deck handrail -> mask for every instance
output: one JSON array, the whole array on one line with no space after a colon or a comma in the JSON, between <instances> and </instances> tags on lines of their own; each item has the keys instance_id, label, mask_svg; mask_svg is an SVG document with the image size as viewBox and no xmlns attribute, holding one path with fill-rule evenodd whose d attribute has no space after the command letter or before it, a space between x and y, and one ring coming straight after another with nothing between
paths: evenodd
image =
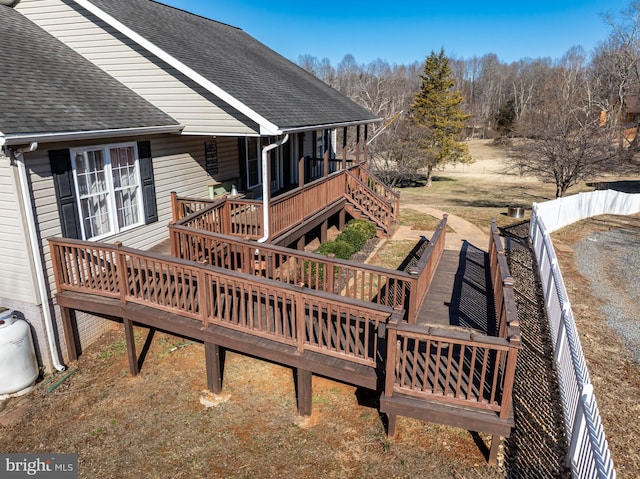
<instances>
[{"instance_id":1,"label":"deck handrail","mask_svg":"<svg viewBox=\"0 0 640 479\"><path fill-rule=\"evenodd\" d=\"M390 202L381 197L373 190L368 187L360 178L350 171L345 171L345 185L344 194L348 201L359 207L364 214L387 232L390 232L392 228L392 222L396 219L393 213L393 209Z\"/></svg>"},{"instance_id":2,"label":"deck handrail","mask_svg":"<svg viewBox=\"0 0 640 479\"><path fill-rule=\"evenodd\" d=\"M521 334L515 298L513 290L515 283L509 269L504 247L501 239L495 218L491 222L491 227L489 245L489 266L491 278L491 284L494 301L498 333L499 337L507 339L517 347L510 354L505 366L505 380L502 386L504 399L504 409L501 413L501 417L506 417L512 396L517 355L517 349L521 349Z\"/></svg>"},{"instance_id":3,"label":"deck handrail","mask_svg":"<svg viewBox=\"0 0 640 479\"><path fill-rule=\"evenodd\" d=\"M344 194L344 169L290 191L273 199L269 204L270 237L276 237L289 229L294 225L302 223L303 221L341 199Z\"/></svg>"},{"instance_id":4,"label":"deck handrail","mask_svg":"<svg viewBox=\"0 0 640 479\"><path fill-rule=\"evenodd\" d=\"M495 411L501 419L507 419L510 411L518 350L522 347L513 291L513 285L504 254L504 249L493 222L490 237L490 265L492 282L500 333L497 337L485 335L473 330L465 330L461 328L433 327L424 328L392 321L388 324L385 396L390 397L396 392L410 396L436 398L442 401L464 405L479 409Z\"/></svg>"},{"instance_id":5,"label":"deck handrail","mask_svg":"<svg viewBox=\"0 0 640 479\"><path fill-rule=\"evenodd\" d=\"M391 308L270 280L212 266L137 250L119 245L68 239L50 238L49 242L53 263L57 292L69 291L119 299L124 304L133 303L180 315L200 321L204 328L214 324L295 346L299 352L314 351L358 363L376 367L378 362L380 328L395 311Z\"/></svg>"},{"instance_id":6,"label":"deck handrail","mask_svg":"<svg viewBox=\"0 0 640 479\"><path fill-rule=\"evenodd\" d=\"M178 197L176 192L171 192L172 220L175 222L180 221L182 218L213 204L224 201L223 199L214 200L208 199L188 197Z\"/></svg>"},{"instance_id":7,"label":"deck handrail","mask_svg":"<svg viewBox=\"0 0 640 479\"><path fill-rule=\"evenodd\" d=\"M413 319L409 322L415 323L418 314L429 290L435 273L443 254L445 244L448 215L444 213L443 217L419 259L416 265L409 268L408 272L416 278L416 285L415 294L411 294L408 317Z\"/></svg>"},{"instance_id":8,"label":"deck handrail","mask_svg":"<svg viewBox=\"0 0 640 479\"><path fill-rule=\"evenodd\" d=\"M332 255L328 256L295 250L270 244L258 244L248 240L191 228L175 224L169 226L169 235L172 255L186 260L202 262L229 269L237 270L290 284L298 284L303 283L310 288L360 300L395 307L407 308L410 291L416 291L418 280L417 276L406 272L338 259Z\"/></svg>"},{"instance_id":9,"label":"deck handrail","mask_svg":"<svg viewBox=\"0 0 640 479\"><path fill-rule=\"evenodd\" d=\"M235 238L209 231L198 230L177 224L168 226L172 255L187 260L203 262L230 269L238 270L291 284L303 283L311 288L392 307L402 307L406 312L406 321L414 323L430 287L444 249L448 214L444 216L417 263L406 272L338 259L334 257L299 251L270 244L256 244L246 239Z\"/></svg>"},{"instance_id":10,"label":"deck handrail","mask_svg":"<svg viewBox=\"0 0 640 479\"><path fill-rule=\"evenodd\" d=\"M418 398L433 399L483 410L495 411L501 418L507 418L511 401L510 392L504 387L511 379L512 370L507 365L512 363L520 345L511 339L488 336L474 331L448 327L428 327L403 324L392 318L387 325L387 352L384 396L391 397L397 393Z\"/></svg>"},{"instance_id":11,"label":"deck handrail","mask_svg":"<svg viewBox=\"0 0 640 479\"><path fill-rule=\"evenodd\" d=\"M358 176L362 181L381 197L393 205L393 215L395 218L399 214L400 206L400 193L383 182L372 173L368 169L365 164L360 164L358 170Z\"/></svg>"},{"instance_id":12,"label":"deck handrail","mask_svg":"<svg viewBox=\"0 0 640 479\"><path fill-rule=\"evenodd\" d=\"M382 184L366 171L365 178L369 185L361 179L363 169L360 164L335 172L273 198L269 203L269 232L271 239L290 229L292 225L299 224L343 198L347 199L367 212L369 217L388 233L391 229L391 223L398 217L399 195L387 200L369 186ZM203 198L178 197L175 192L171 192L172 221L179 224L187 224L186 218L193 224L198 223L204 230L208 227L214 232L257 239L262 237L264 231L263 222L262 201L243 198L226 197L215 200ZM201 219L191 215L198 213L208 218ZM374 205L373 210L364 206Z\"/></svg>"}]
</instances>

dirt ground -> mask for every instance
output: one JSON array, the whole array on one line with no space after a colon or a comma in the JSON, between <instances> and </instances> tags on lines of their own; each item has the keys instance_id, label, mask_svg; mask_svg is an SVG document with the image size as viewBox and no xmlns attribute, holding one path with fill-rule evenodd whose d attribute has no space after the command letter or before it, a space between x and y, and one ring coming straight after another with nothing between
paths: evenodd
<instances>
[{"instance_id":1,"label":"dirt ground","mask_svg":"<svg viewBox=\"0 0 640 479\"><path fill-rule=\"evenodd\" d=\"M199 402L206 383L203 345L161 333L154 334L140 375L130 377L121 325L114 323L114 329L85 351L77 363L70 365L74 374L50 392L53 381L47 377L26 400L13 400L3 405L8 410L24 412L20 419L0 429L0 452L59 452L79 454L80 478L158 478L170 477L253 478L286 477L317 478L421 477L446 478L506 477L505 466L491 467L486 464L482 444L483 439L463 430L434 425L398 417L397 438L388 439L376 407L376 398L357 388L314 376L313 381L313 415L305 422L296 416L295 391L292 370L263 361L230 353L226 357L223 402L208 408ZM631 362L624 346L606 326L586 283L571 265L571 244L595 228L613 226L596 222L556 234L563 251L559 255L571 298L613 457L620 477L640 477L637 442L640 419L637 406L640 395L638 365ZM501 153L487 142L473 142L471 148L476 164L446 168L437 173L461 180L479 178L494 189L514 189L520 196L537 181L503 173ZM504 205L459 203L464 191L452 193L452 201L430 199L430 204L444 210L455 209L457 214L474 222L478 211L489 208L492 215L504 210ZM136 331L139 352L147 338L147 330ZM404 192L415 204L418 195L408 191ZM518 477L539 477L532 471Z\"/></svg>"}]
</instances>

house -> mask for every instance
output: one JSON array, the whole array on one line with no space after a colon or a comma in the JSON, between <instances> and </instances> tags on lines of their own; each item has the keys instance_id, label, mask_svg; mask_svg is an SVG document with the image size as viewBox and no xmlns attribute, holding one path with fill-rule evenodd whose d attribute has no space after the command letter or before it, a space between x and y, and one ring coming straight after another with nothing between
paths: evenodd
<instances>
[{"instance_id":1,"label":"house","mask_svg":"<svg viewBox=\"0 0 640 479\"><path fill-rule=\"evenodd\" d=\"M382 236L392 234L399 214L399 197L366 169L368 126L378 118L240 30L151 0L0 0L0 70L4 73L0 97L0 172L3 227L0 231L0 305L17 311L32 325L41 366L60 369L103 332L111 318L123 322L130 372L139 372L132 325L159 329L203 342L209 392L222 391L221 347L295 368L299 414L311 414L313 373L384 393L379 405L389 418L390 435L399 414L487 432L493 436L489 459L495 461L500 436L507 436L513 424L511 394L520 335L510 279L495 223L490 236L491 288L499 337L449 328L449 313L442 328L415 324L444 249L446 216L430 242L425 238L408 271L397 271L301 252L310 233L325 239L330 222L341 228L347 215L369 218ZM148 252L169 238L172 256Z\"/></svg>"},{"instance_id":2,"label":"house","mask_svg":"<svg viewBox=\"0 0 640 479\"><path fill-rule=\"evenodd\" d=\"M59 237L122 243L145 250L167 239L166 224L172 220L170 192L186 197L218 196L233 192L268 204L276 196L344 167L347 160L335 160L351 129L359 141L358 158L366 159L366 128L376 117L239 29L149 0L22 0L0 4L3 21L0 25L0 65L4 80L0 95L0 176L3 182L2 214L5 225L0 236L0 305L20 312L31 325L41 366L62 368L66 348L54 297L55 289L47 238ZM78 322L80 345L88 345L102 333L107 323L94 317ZM284 240L297 245L308 231L303 228Z\"/></svg>"}]
</instances>

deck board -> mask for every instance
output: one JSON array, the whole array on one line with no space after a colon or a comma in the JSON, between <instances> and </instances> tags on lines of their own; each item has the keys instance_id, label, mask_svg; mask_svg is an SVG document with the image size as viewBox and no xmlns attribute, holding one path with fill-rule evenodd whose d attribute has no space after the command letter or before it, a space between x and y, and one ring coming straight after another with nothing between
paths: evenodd
<instances>
[{"instance_id":1,"label":"deck board","mask_svg":"<svg viewBox=\"0 0 640 479\"><path fill-rule=\"evenodd\" d=\"M423 325L456 326L474 329L490 335L496 335L495 314L491 289L488 285L487 269L488 253L465 242L460 251L452 250L445 250L435 273L432 283L417 317L416 324Z\"/></svg>"}]
</instances>

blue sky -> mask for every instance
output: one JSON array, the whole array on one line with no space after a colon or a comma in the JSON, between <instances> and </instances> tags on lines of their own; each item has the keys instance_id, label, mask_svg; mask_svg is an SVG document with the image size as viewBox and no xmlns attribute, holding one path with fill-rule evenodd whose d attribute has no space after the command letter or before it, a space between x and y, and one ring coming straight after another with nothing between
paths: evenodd
<instances>
[{"instance_id":1,"label":"blue sky","mask_svg":"<svg viewBox=\"0 0 640 479\"><path fill-rule=\"evenodd\" d=\"M352 54L358 63L368 63L378 58L386 60L390 63L405 64L415 61L423 62L430 52L444 47L446 55L457 58L468 58L494 52L504 63L526 58L548 57L559 58L572 46L581 45L589 53L596 44L608 38L609 28L600 15L607 12L617 14L629 5L630 0L555 0L465 1L430 0L416 1L389 0L383 1L328 0L315 2L302 1L198 0L159 0L164 3L238 27L287 58L296 61L300 55L309 54L321 59L327 57L334 66L347 54Z\"/></svg>"}]
</instances>

